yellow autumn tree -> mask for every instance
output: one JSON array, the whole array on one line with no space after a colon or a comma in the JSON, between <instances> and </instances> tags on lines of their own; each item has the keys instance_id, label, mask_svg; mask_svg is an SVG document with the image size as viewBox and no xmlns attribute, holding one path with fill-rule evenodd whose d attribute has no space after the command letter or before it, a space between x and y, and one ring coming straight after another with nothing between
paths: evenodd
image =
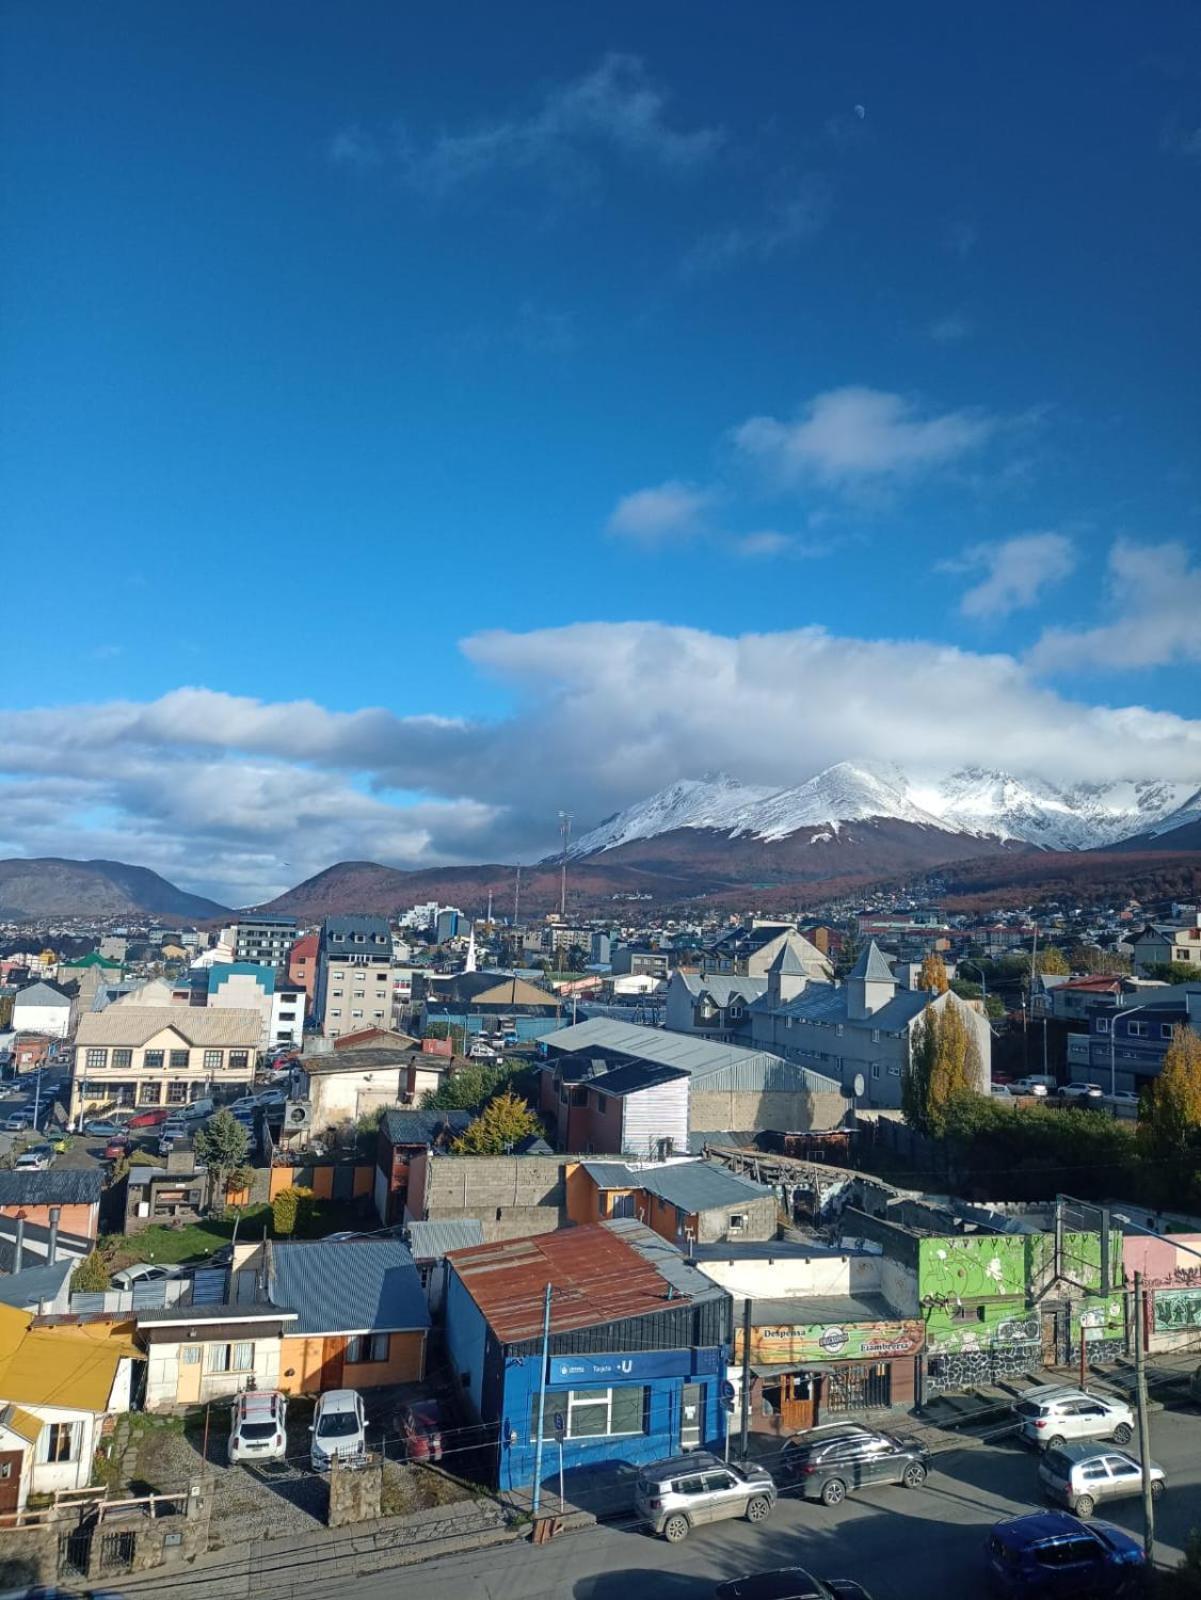
<instances>
[{"instance_id":1,"label":"yellow autumn tree","mask_svg":"<svg viewBox=\"0 0 1201 1600\"><path fill-rule=\"evenodd\" d=\"M487 1104L453 1144L455 1153L474 1155L501 1155L525 1137L543 1133L541 1121L518 1095L507 1091L497 1095Z\"/></svg>"},{"instance_id":2,"label":"yellow autumn tree","mask_svg":"<svg viewBox=\"0 0 1201 1600\"><path fill-rule=\"evenodd\" d=\"M1161 1071L1153 1086L1149 1105L1140 1125L1140 1133L1157 1153L1180 1153L1201 1131L1201 1038L1190 1026L1180 1025L1173 1029L1172 1038L1164 1057Z\"/></svg>"},{"instance_id":3,"label":"yellow autumn tree","mask_svg":"<svg viewBox=\"0 0 1201 1600\"><path fill-rule=\"evenodd\" d=\"M967 1091L981 1091L983 1079L983 1065L973 1023L965 1007L952 998L937 1007L929 1004L915 1030L908 1075L903 1086L902 1102L906 1120L921 1131L939 1135L945 1127L947 1107L955 1097Z\"/></svg>"},{"instance_id":4,"label":"yellow autumn tree","mask_svg":"<svg viewBox=\"0 0 1201 1600\"><path fill-rule=\"evenodd\" d=\"M918 986L919 990L941 994L946 993L950 984L944 960L937 953L931 952L924 957L919 974Z\"/></svg>"}]
</instances>

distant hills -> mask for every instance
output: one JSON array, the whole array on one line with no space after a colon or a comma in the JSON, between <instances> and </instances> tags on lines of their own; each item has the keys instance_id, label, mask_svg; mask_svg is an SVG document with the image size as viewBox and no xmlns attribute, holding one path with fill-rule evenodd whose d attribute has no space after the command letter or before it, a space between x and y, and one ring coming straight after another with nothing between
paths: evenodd
<instances>
[{"instance_id":1,"label":"distant hills","mask_svg":"<svg viewBox=\"0 0 1201 1600\"><path fill-rule=\"evenodd\" d=\"M203 921L227 914L227 909L214 901L185 892L147 868L106 860L79 861L62 858L12 858L0 860L0 917L9 920L35 920L50 917L100 917L139 914L190 921Z\"/></svg>"}]
</instances>

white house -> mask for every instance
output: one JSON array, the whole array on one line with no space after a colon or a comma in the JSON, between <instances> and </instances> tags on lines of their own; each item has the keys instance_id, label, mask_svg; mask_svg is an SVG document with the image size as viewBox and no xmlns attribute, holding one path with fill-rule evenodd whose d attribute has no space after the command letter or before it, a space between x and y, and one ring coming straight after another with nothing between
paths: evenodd
<instances>
[{"instance_id":1,"label":"white house","mask_svg":"<svg viewBox=\"0 0 1201 1600\"><path fill-rule=\"evenodd\" d=\"M53 985L40 980L17 993L13 1003L12 1026L15 1032L38 1034L54 1038L65 1038L70 1031L71 999Z\"/></svg>"}]
</instances>

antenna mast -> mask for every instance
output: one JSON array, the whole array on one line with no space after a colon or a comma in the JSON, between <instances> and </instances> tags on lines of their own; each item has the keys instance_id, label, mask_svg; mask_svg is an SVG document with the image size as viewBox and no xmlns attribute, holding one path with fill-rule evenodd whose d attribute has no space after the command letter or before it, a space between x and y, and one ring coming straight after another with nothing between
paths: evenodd
<instances>
[{"instance_id":1,"label":"antenna mast","mask_svg":"<svg viewBox=\"0 0 1201 1600\"><path fill-rule=\"evenodd\" d=\"M561 869L560 921L565 920L567 869L568 849L573 818L573 814L565 811L559 811L559 824L562 842Z\"/></svg>"},{"instance_id":2,"label":"antenna mast","mask_svg":"<svg viewBox=\"0 0 1201 1600\"><path fill-rule=\"evenodd\" d=\"M521 867L519 863L515 870L514 906L513 913L513 923L515 928L518 922L519 913L521 882Z\"/></svg>"}]
</instances>

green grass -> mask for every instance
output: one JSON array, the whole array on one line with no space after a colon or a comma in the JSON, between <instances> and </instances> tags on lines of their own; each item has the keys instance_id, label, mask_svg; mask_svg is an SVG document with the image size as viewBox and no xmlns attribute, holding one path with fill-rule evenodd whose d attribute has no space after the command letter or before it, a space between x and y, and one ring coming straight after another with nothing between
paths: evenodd
<instances>
[{"instance_id":1,"label":"green grass","mask_svg":"<svg viewBox=\"0 0 1201 1600\"><path fill-rule=\"evenodd\" d=\"M111 1272L134 1262L177 1264L200 1262L233 1239L235 1216L239 1216L238 1242L261 1241L265 1226L268 1237L273 1237L271 1206L261 1205L228 1210L223 1218L209 1218L179 1227L153 1226L133 1235L112 1235L101 1238L100 1249ZM374 1217L364 1214L362 1202L317 1201L308 1226L293 1236L297 1238L319 1238L332 1232L356 1228L371 1231L380 1226Z\"/></svg>"}]
</instances>

